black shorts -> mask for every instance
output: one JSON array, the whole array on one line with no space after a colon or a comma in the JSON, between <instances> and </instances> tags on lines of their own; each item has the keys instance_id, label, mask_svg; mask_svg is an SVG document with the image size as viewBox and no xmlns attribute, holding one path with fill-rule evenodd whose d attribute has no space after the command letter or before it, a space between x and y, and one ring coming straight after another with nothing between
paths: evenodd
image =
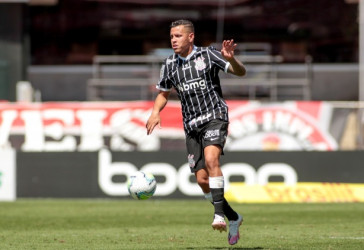
<instances>
[{"instance_id":1,"label":"black shorts","mask_svg":"<svg viewBox=\"0 0 364 250\"><path fill-rule=\"evenodd\" d=\"M204 150L205 147L211 145L219 145L222 150L222 155L228 132L228 122L220 120L213 120L200 127L186 135L186 142L188 157L188 161L192 174L199 170L205 167Z\"/></svg>"}]
</instances>

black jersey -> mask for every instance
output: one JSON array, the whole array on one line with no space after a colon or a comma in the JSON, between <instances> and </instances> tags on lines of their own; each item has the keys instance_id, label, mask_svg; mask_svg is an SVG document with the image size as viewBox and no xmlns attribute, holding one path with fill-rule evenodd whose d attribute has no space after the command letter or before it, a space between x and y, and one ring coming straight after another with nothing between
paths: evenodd
<instances>
[{"instance_id":1,"label":"black jersey","mask_svg":"<svg viewBox=\"0 0 364 250\"><path fill-rule=\"evenodd\" d=\"M220 84L220 80L218 74L221 69L226 73L230 64L222 56L220 52L211 47L194 47L193 52L185 58L182 58L176 54L169 56L164 62L161 68L160 80L156 87L162 91L169 91L174 87L181 102L184 127L186 133L190 132L199 126L213 119L220 119L228 122L228 107L223 98Z\"/></svg>"}]
</instances>

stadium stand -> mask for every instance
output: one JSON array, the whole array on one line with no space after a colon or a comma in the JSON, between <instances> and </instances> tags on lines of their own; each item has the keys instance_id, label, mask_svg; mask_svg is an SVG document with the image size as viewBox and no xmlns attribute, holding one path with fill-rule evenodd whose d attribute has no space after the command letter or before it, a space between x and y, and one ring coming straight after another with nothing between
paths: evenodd
<instances>
[{"instance_id":1,"label":"stadium stand","mask_svg":"<svg viewBox=\"0 0 364 250\"><path fill-rule=\"evenodd\" d=\"M263 43L248 43L239 45L237 57L246 65L248 72L244 78L240 78L229 74L220 74L224 96L231 99L244 97L253 100L268 100L272 101L293 99L300 100L310 100L311 96L312 66L311 67L312 60L310 56L306 56L304 63L305 67L304 72L284 72L285 67L280 67L284 61L283 55L271 55L271 44ZM149 99L154 95L156 91L154 87L159 77L160 65L166 55L136 55L114 56L98 55L93 58L93 77L87 81L87 99L91 101L124 100L142 100ZM213 44L213 46L219 49L218 45Z\"/></svg>"}]
</instances>

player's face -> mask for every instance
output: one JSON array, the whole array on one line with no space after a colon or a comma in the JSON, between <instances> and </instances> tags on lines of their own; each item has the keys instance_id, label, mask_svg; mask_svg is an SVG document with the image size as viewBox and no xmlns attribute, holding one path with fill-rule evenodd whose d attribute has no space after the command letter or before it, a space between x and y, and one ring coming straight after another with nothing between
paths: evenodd
<instances>
[{"instance_id":1,"label":"player's face","mask_svg":"<svg viewBox=\"0 0 364 250\"><path fill-rule=\"evenodd\" d=\"M170 31L171 46L175 53L181 55L179 56L186 57L192 51L193 47L194 33L190 32L190 30L181 24L180 26L172 27Z\"/></svg>"}]
</instances>

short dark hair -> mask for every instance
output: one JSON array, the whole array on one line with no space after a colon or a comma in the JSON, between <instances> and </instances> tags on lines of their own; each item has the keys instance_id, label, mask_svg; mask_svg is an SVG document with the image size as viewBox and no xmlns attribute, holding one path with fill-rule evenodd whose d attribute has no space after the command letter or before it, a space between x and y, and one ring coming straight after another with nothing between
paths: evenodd
<instances>
[{"instance_id":1,"label":"short dark hair","mask_svg":"<svg viewBox=\"0 0 364 250\"><path fill-rule=\"evenodd\" d=\"M194 32L194 26L192 22L188 20L180 19L182 20L177 20L172 22L170 26L170 28L176 27L182 25L189 29L193 34Z\"/></svg>"}]
</instances>

